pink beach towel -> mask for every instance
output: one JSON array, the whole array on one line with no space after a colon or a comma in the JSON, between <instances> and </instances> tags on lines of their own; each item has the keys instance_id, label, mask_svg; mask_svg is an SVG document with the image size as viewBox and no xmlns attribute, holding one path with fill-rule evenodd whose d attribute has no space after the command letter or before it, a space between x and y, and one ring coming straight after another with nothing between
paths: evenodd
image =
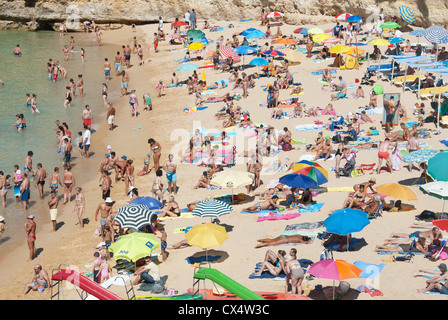
<instances>
[{"instance_id":1,"label":"pink beach towel","mask_svg":"<svg viewBox=\"0 0 448 320\"><path fill-rule=\"evenodd\" d=\"M257 222L266 221L266 220L270 221L283 220L289 220L300 216L302 214L298 213L282 214L271 212L268 215L260 216L257 218Z\"/></svg>"}]
</instances>

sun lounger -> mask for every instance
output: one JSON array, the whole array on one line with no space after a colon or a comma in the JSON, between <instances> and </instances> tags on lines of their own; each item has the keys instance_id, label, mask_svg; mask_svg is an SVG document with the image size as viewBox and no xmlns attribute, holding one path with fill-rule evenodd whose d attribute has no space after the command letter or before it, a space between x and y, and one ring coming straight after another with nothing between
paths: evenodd
<instances>
[{"instance_id":1,"label":"sun lounger","mask_svg":"<svg viewBox=\"0 0 448 320\"><path fill-rule=\"evenodd\" d=\"M404 82L406 84L410 82L411 83L415 81L419 76L421 80L425 78L423 74L419 74L421 75L410 75L394 77L394 85L398 86L402 86Z\"/></svg>"},{"instance_id":2,"label":"sun lounger","mask_svg":"<svg viewBox=\"0 0 448 320\"><path fill-rule=\"evenodd\" d=\"M442 87L433 88L435 87L429 88L420 89L420 99L429 99L433 97L434 93L434 90L436 95L446 93L448 92L448 86L440 86Z\"/></svg>"}]
</instances>

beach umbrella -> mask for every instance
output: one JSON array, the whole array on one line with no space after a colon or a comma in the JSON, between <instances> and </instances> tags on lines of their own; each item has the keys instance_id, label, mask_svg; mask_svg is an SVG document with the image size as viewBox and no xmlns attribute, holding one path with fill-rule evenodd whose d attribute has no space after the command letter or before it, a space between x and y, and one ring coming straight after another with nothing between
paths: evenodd
<instances>
[{"instance_id":1,"label":"beach umbrella","mask_svg":"<svg viewBox=\"0 0 448 320\"><path fill-rule=\"evenodd\" d=\"M113 221L119 222L122 228L130 228L138 230L144 226L150 224L151 217L154 213L145 205L139 204L129 204L125 206L118 209L117 214Z\"/></svg>"},{"instance_id":2,"label":"beach umbrella","mask_svg":"<svg viewBox=\"0 0 448 320\"><path fill-rule=\"evenodd\" d=\"M328 233L332 233L340 235L346 235L363 230L370 222L367 216L366 212L360 210L347 208L336 210L328 217L323 221L323 225L324 224Z\"/></svg>"},{"instance_id":3,"label":"beach umbrella","mask_svg":"<svg viewBox=\"0 0 448 320\"><path fill-rule=\"evenodd\" d=\"M312 36L313 41L318 43L323 41L329 38L331 38L331 36L327 34L323 33L318 33L320 34L316 34Z\"/></svg>"},{"instance_id":4,"label":"beach umbrella","mask_svg":"<svg viewBox=\"0 0 448 320\"><path fill-rule=\"evenodd\" d=\"M448 231L448 219L435 219L437 220L432 220L432 224L440 229L444 231Z\"/></svg>"},{"instance_id":5,"label":"beach umbrella","mask_svg":"<svg viewBox=\"0 0 448 320\"><path fill-rule=\"evenodd\" d=\"M187 35L191 38L201 38L205 37L205 36L204 32L198 29L191 29L187 31Z\"/></svg>"},{"instance_id":6,"label":"beach umbrella","mask_svg":"<svg viewBox=\"0 0 448 320\"><path fill-rule=\"evenodd\" d=\"M419 189L425 193L437 198L442 199L443 199L443 203L442 212L444 212L445 199L446 200L448 200L448 182L446 181L434 181L420 186Z\"/></svg>"},{"instance_id":7,"label":"beach umbrella","mask_svg":"<svg viewBox=\"0 0 448 320\"><path fill-rule=\"evenodd\" d=\"M267 60L263 58L256 58L252 59L249 63L249 65L260 66L267 66L269 64L268 60Z\"/></svg>"},{"instance_id":8,"label":"beach umbrella","mask_svg":"<svg viewBox=\"0 0 448 320\"><path fill-rule=\"evenodd\" d=\"M378 95L383 94L384 92L384 87L382 85L378 84L374 85L372 89L375 94Z\"/></svg>"},{"instance_id":9,"label":"beach umbrella","mask_svg":"<svg viewBox=\"0 0 448 320\"><path fill-rule=\"evenodd\" d=\"M251 28L244 30L241 35L246 37L248 39L260 38L265 36L265 33L258 29L254 28Z\"/></svg>"},{"instance_id":10,"label":"beach umbrella","mask_svg":"<svg viewBox=\"0 0 448 320\"><path fill-rule=\"evenodd\" d=\"M349 50L351 48L346 46L340 45L336 45L329 49L330 54L331 53L342 53Z\"/></svg>"},{"instance_id":11,"label":"beach umbrella","mask_svg":"<svg viewBox=\"0 0 448 320\"><path fill-rule=\"evenodd\" d=\"M146 196L141 196L143 197L138 197L131 201L130 204L134 205L138 204L145 205L149 210L153 210L162 208L163 206L163 204L158 200L154 198Z\"/></svg>"},{"instance_id":12,"label":"beach umbrella","mask_svg":"<svg viewBox=\"0 0 448 320\"><path fill-rule=\"evenodd\" d=\"M440 181L448 181L448 170L446 170L446 165L448 162L448 151L445 150L440 152L429 160L428 163L428 169L427 171L430 176L435 180Z\"/></svg>"},{"instance_id":13,"label":"beach umbrella","mask_svg":"<svg viewBox=\"0 0 448 320\"><path fill-rule=\"evenodd\" d=\"M324 184L324 183L328 182L328 173L325 169L313 166L308 166L293 172L295 174L302 174L313 179L318 185Z\"/></svg>"},{"instance_id":14,"label":"beach umbrella","mask_svg":"<svg viewBox=\"0 0 448 320\"><path fill-rule=\"evenodd\" d=\"M114 254L114 259L122 259L135 262L139 259L148 256L160 247L160 245L153 233L145 233L133 232L135 233L128 234L121 236L113 243L109 246L108 250Z\"/></svg>"},{"instance_id":15,"label":"beach umbrella","mask_svg":"<svg viewBox=\"0 0 448 320\"><path fill-rule=\"evenodd\" d=\"M208 261L208 257L207 250L212 247L216 247L222 244L228 237L225 227L216 224L210 223L206 223L204 224L196 225L191 228L185 235L186 238L189 244L206 250L206 261Z\"/></svg>"},{"instance_id":16,"label":"beach umbrella","mask_svg":"<svg viewBox=\"0 0 448 320\"><path fill-rule=\"evenodd\" d=\"M397 23L392 21L388 21L390 22L385 22L378 26L381 28L384 29L394 29L399 28L402 26Z\"/></svg>"},{"instance_id":17,"label":"beach umbrella","mask_svg":"<svg viewBox=\"0 0 448 320\"><path fill-rule=\"evenodd\" d=\"M186 47L190 50L199 50L203 48L204 48L204 44L200 42L193 42L191 43Z\"/></svg>"},{"instance_id":18,"label":"beach umbrella","mask_svg":"<svg viewBox=\"0 0 448 320\"><path fill-rule=\"evenodd\" d=\"M395 44L405 41L405 39L400 37L395 37L391 39L390 38L389 43L394 44Z\"/></svg>"},{"instance_id":19,"label":"beach umbrella","mask_svg":"<svg viewBox=\"0 0 448 320\"><path fill-rule=\"evenodd\" d=\"M434 25L432 25L432 26L426 29L425 28L425 32L424 37L431 43L435 43L439 44L442 40L448 36L448 33L446 29L440 26Z\"/></svg>"},{"instance_id":20,"label":"beach umbrella","mask_svg":"<svg viewBox=\"0 0 448 320\"><path fill-rule=\"evenodd\" d=\"M305 35L308 35L308 31L307 28L302 27L300 28L299 28L293 31L293 33Z\"/></svg>"},{"instance_id":21,"label":"beach umbrella","mask_svg":"<svg viewBox=\"0 0 448 320\"><path fill-rule=\"evenodd\" d=\"M403 5L399 7L399 11L401 15L402 19L410 24L414 23L416 20L415 15L411 8L407 6Z\"/></svg>"},{"instance_id":22,"label":"beach umbrella","mask_svg":"<svg viewBox=\"0 0 448 320\"><path fill-rule=\"evenodd\" d=\"M321 34L325 32L320 28L316 27L314 27L310 29L309 28L308 33L313 35L317 34Z\"/></svg>"},{"instance_id":23,"label":"beach umbrella","mask_svg":"<svg viewBox=\"0 0 448 320\"><path fill-rule=\"evenodd\" d=\"M411 163L419 163L426 162L440 152L439 150L433 149L419 149L419 150L411 152L410 152L402 157L402 161L404 162Z\"/></svg>"},{"instance_id":24,"label":"beach umbrella","mask_svg":"<svg viewBox=\"0 0 448 320\"><path fill-rule=\"evenodd\" d=\"M414 36L421 37L425 35L425 30L417 29L419 30L414 30L408 33L411 35Z\"/></svg>"},{"instance_id":25,"label":"beach umbrella","mask_svg":"<svg viewBox=\"0 0 448 320\"><path fill-rule=\"evenodd\" d=\"M285 54L285 57L283 57L289 61L294 62L298 62L301 60L301 56L299 52L298 51L287 48L285 49L281 49L280 51Z\"/></svg>"},{"instance_id":26,"label":"beach umbrella","mask_svg":"<svg viewBox=\"0 0 448 320\"><path fill-rule=\"evenodd\" d=\"M192 71L197 69L200 67L196 64L192 63L182 63L177 69L176 67L176 71Z\"/></svg>"},{"instance_id":27,"label":"beach umbrella","mask_svg":"<svg viewBox=\"0 0 448 320\"><path fill-rule=\"evenodd\" d=\"M318 185L316 181L309 177L302 174L298 174L292 173L293 174L288 174L283 176L279 179L279 183L284 184L290 187L295 187L305 189L318 187Z\"/></svg>"},{"instance_id":28,"label":"beach umbrella","mask_svg":"<svg viewBox=\"0 0 448 320\"><path fill-rule=\"evenodd\" d=\"M338 38L337 38L332 37L328 38L322 41L322 43L335 43L342 42L342 39Z\"/></svg>"},{"instance_id":29,"label":"beach umbrella","mask_svg":"<svg viewBox=\"0 0 448 320\"><path fill-rule=\"evenodd\" d=\"M320 279L326 279L333 280L333 300L335 296L335 292L334 283L336 281L340 281L353 278L359 278L359 276L362 272L362 270L355 266L343 260L337 259L330 259L326 260L323 260L313 263L306 272Z\"/></svg>"},{"instance_id":30,"label":"beach umbrella","mask_svg":"<svg viewBox=\"0 0 448 320\"><path fill-rule=\"evenodd\" d=\"M415 194L409 187L395 183L385 183L387 184L383 184L376 187L377 192L387 196L403 200L417 200L417 198Z\"/></svg>"},{"instance_id":31,"label":"beach umbrella","mask_svg":"<svg viewBox=\"0 0 448 320\"><path fill-rule=\"evenodd\" d=\"M222 56L227 57L232 57L233 60L238 59L239 61L239 55L231 50L233 50L233 48L232 47L225 45L220 45L219 48L219 52L220 52Z\"/></svg>"},{"instance_id":32,"label":"beach umbrella","mask_svg":"<svg viewBox=\"0 0 448 320\"><path fill-rule=\"evenodd\" d=\"M274 56L272 57L278 56L283 57L286 55L284 54L280 51L274 50L269 50L261 53L267 56Z\"/></svg>"},{"instance_id":33,"label":"beach umbrella","mask_svg":"<svg viewBox=\"0 0 448 320\"><path fill-rule=\"evenodd\" d=\"M177 21L173 23L170 25L173 27L178 27L188 25L186 22L182 21Z\"/></svg>"},{"instance_id":34,"label":"beach umbrella","mask_svg":"<svg viewBox=\"0 0 448 320\"><path fill-rule=\"evenodd\" d=\"M256 176L252 173L244 171L240 171L231 169L228 169L214 174L211 180L210 179L210 184L218 187L225 188L238 188L246 186L252 184L255 177Z\"/></svg>"},{"instance_id":35,"label":"beach umbrella","mask_svg":"<svg viewBox=\"0 0 448 320\"><path fill-rule=\"evenodd\" d=\"M202 43L205 46L207 46L209 43L206 37L204 36L205 37L194 38L190 38L190 39L187 44L190 44L196 42Z\"/></svg>"},{"instance_id":36,"label":"beach umbrella","mask_svg":"<svg viewBox=\"0 0 448 320\"><path fill-rule=\"evenodd\" d=\"M377 39L373 39L369 41L369 44L373 45L382 46L389 46L390 44L390 42L384 39L380 38L375 38Z\"/></svg>"},{"instance_id":37,"label":"beach umbrella","mask_svg":"<svg viewBox=\"0 0 448 320\"><path fill-rule=\"evenodd\" d=\"M294 39L288 38L281 38L274 40L273 43L280 44L289 45L293 44L297 44L297 43Z\"/></svg>"},{"instance_id":38,"label":"beach umbrella","mask_svg":"<svg viewBox=\"0 0 448 320\"><path fill-rule=\"evenodd\" d=\"M361 20L363 18L360 16L356 15L352 15L345 20L348 22L357 22Z\"/></svg>"},{"instance_id":39,"label":"beach umbrella","mask_svg":"<svg viewBox=\"0 0 448 320\"><path fill-rule=\"evenodd\" d=\"M272 12L271 12L265 15L266 18L279 18L284 16L284 14L282 12L274 11Z\"/></svg>"},{"instance_id":40,"label":"beach umbrella","mask_svg":"<svg viewBox=\"0 0 448 320\"><path fill-rule=\"evenodd\" d=\"M253 47L247 46L241 45L243 46L239 46L233 49L232 51L235 53L243 55L243 65L245 64L244 59L244 58L246 54L250 54L256 51Z\"/></svg>"},{"instance_id":41,"label":"beach umbrella","mask_svg":"<svg viewBox=\"0 0 448 320\"><path fill-rule=\"evenodd\" d=\"M316 167L320 169L323 169L323 167L319 164L317 162L305 160L301 160L300 162L294 163L293 162L292 168L293 172L298 170L312 166L312 167Z\"/></svg>"},{"instance_id":42,"label":"beach umbrella","mask_svg":"<svg viewBox=\"0 0 448 320\"><path fill-rule=\"evenodd\" d=\"M350 48L346 51L342 53L352 55L361 54L365 52L365 51L361 49L357 48Z\"/></svg>"},{"instance_id":43,"label":"beach umbrella","mask_svg":"<svg viewBox=\"0 0 448 320\"><path fill-rule=\"evenodd\" d=\"M222 215L229 214L232 212L233 208L228 204L222 201L214 199L208 199L200 202L195 206L192 212L192 215L202 217L207 217L214 218L218 217Z\"/></svg>"},{"instance_id":44,"label":"beach umbrella","mask_svg":"<svg viewBox=\"0 0 448 320\"><path fill-rule=\"evenodd\" d=\"M338 20L345 20L350 17L352 16L352 14L346 13L341 13L343 14L339 14L334 17Z\"/></svg>"}]
</instances>

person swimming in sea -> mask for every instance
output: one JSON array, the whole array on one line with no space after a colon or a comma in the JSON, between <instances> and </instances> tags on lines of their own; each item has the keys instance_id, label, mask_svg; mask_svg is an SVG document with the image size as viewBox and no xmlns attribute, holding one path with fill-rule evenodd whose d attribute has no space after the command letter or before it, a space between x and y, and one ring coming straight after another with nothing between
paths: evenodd
<instances>
[{"instance_id":1,"label":"person swimming in sea","mask_svg":"<svg viewBox=\"0 0 448 320\"><path fill-rule=\"evenodd\" d=\"M21 49L19 44L17 44L17 45L13 50L13 54L19 56L23 55L22 54Z\"/></svg>"}]
</instances>

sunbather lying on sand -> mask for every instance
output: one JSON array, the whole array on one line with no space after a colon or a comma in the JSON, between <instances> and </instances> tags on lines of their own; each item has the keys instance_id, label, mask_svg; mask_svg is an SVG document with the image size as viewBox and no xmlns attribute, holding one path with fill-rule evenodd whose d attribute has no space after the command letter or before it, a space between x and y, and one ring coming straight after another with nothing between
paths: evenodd
<instances>
[{"instance_id":1,"label":"sunbather lying on sand","mask_svg":"<svg viewBox=\"0 0 448 320\"><path fill-rule=\"evenodd\" d=\"M407 252L411 251L411 249L412 241L411 243L391 244L377 245L374 250L376 252ZM423 253L427 253L429 248L429 246L426 242L426 238L419 238L417 242L416 241L413 249Z\"/></svg>"},{"instance_id":2,"label":"sunbather lying on sand","mask_svg":"<svg viewBox=\"0 0 448 320\"><path fill-rule=\"evenodd\" d=\"M249 212L253 213L258 212L264 210L273 209L277 209L281 207L277 204L277 202L279 198L277 195L273 195L271 198L261 202L258 202L252 206L244 209L241 211L245 212Z\"/></svg>"},{"instance_id":3,"label":"sunbather lying on sand","mask_svg":"<svg viewBox=\"0 0 448 320\"><path fill-rule=\"evenodd\" d=\"M306 244L312 241L310 237L297 234L298 235L281 235L275 238L271 239L268 238L264 239L260 239L256 241L261 242L261 243L255 246L255 248L259 248L272 245L277 245L289 243L301 243Z\"/></svg>"}]
</instances>

